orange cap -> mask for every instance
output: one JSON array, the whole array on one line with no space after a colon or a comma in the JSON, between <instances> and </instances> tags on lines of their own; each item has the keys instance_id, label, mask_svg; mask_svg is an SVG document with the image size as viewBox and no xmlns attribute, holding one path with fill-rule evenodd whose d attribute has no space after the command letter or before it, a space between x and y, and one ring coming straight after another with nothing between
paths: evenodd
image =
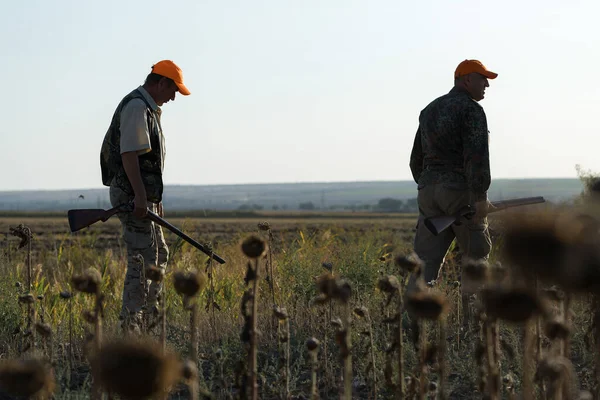
<instances>
[{"instance_id":1,"label":"orange cap","mask_svg":"<svg viewBox=\"0 0 600 400\"><path fill-rule=\"evenodd\" d=\"M183 82L183 76L182 71L173 61L169 60L163 60L153 65L152 69L152 73L153 73L172 79L178 87L179 91L182 95L190 95L190 92Z\"/></svg>"},{"instance_id":2,"label":"orange cap","mask_svg":"<svg viewBox=\"0 0 600 400\"><path fill-rule=\"evenodd\" d=\"M471 59L473 60L465 60L460 63L457 67L455 71L455 78L466 75L472 73L478 73L490 79L495 79L499 74L489 71L480 61Z\"/></svg>"}]
</instances>

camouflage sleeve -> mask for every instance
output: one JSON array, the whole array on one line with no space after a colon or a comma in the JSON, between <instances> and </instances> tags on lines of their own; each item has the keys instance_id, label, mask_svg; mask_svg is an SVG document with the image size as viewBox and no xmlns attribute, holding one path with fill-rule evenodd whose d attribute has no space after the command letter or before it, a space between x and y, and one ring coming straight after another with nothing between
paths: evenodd
<instances>
[{"instance_id":1,"label":"camouflage sleeve","mask_svg":"<svg viewBox=\"0 0 600 400\"><path fill-rule=\"evenodd\" d=\"M410 168L414 179L417 184L423 169L423 156L422 149L420 127L416 133L412 150L410 160Z\"/></svg>"},{"instance_id":2,"label":"camouflage sleeve","mask_svg":"<svg viewBox=\"0 0 600 400\"><path fill-rule=\"evenodd\" d=\"M469 189L475 196L475 201L484 200L487 198L487 191L490 185L491 181L489 158L489 140L486 116L482 108L478 104L468 108L464 116L464 129L462 130L464 170Z\"/></svg>"}]
</instances>

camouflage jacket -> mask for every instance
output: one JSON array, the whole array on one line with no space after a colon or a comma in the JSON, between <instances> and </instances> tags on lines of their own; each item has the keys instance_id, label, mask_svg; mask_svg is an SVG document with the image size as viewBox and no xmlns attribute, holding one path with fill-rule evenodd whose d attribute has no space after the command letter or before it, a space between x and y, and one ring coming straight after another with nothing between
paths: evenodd
<instances>
[{"instance_id":1,"label":"camouflage jacket","mask_svg":"<svg viewBox=\"0 0 600 400\"><path fill-rule=\"evenodd\" d=\"M420 112L419 125L415 138L410 160L410 166L414 180L421 187L427 185L440 183L452 188L470 191L474 196L474 200L483 200L487 198L487 191L491 182L489 159L489 134L485 112L482 107L465 92L454 87L450 92L436 99Z\"/></svg>"},{"instance_id":2,"label":"camouflage jacket","mask_svg":"<svg viewBox=\"0 0 600 400\"><path fill-rule=\"evenodd\" d=\"M134 191L125 172L122 162L120 148L120 120L121 112L126 104L132 99L142 99L146 104L146 118L150 135L151 151L139 156L139 161L141 177L145 187L148 201L155 203L162 201L163 187L162 175L163 165L163 154L164 140L160 123L160 113L152 108L139 90L135 89L121 100L113 115L111 123L105 136L102 145L100 157L103 185L108 186L114 185L134 197Z\"/></svg>"}]
</instances>

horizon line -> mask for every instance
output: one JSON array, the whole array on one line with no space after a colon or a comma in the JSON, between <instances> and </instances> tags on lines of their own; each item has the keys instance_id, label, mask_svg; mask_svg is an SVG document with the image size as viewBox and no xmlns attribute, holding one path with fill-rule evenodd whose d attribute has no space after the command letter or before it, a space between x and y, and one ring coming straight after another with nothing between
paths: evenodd
<instances>
[{"instance_id":1,"label":"horizon line","mask_svg":"<svg viewBox=\"0 0 600 400\"><path fill-rule=\"evenodd\" d=\"M270 182L244 183L224 183L202 184L182 184L178 183L164 184L165 187L194 187L239 186L283 185L308 184L319 184L360 183L401 183L410 182L414 183L413 179L407 179L403 180L352 180L346 181L342 180L328 181L302 181ZM0 189L0 193L13 192L35 192L42 191L46 192L55 191L80 191L99 190L110 189L106 186L99 186L95 187L65 188L46 189L44 188L28 189ZM506 178L501 177L497 178L493 178L491 182L497 181L516 180L520 181L543 180L562 180L566 179L573 180L582 180L578 177L540 177Z\"/></svg>"}]
</instances>

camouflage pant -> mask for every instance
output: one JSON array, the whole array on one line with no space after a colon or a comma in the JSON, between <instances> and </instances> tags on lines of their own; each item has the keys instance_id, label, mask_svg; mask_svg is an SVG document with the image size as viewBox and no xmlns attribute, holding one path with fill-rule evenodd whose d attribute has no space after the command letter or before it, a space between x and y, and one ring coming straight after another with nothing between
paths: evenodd
<instances>
[{"instance_id":1,"label":"camouflage pant","mask_svg":"<svg viewBox=\"0 0 600 400\"><path fill-rule=\"evenodd\" d=\"M145 268L157 266L165 271L169 255L169 251L163 235L162 227L147 219L140 219L135 217L130 213L118 213L119 218L122 224L124 241L127 249L127 270L124 282L122 308L120 317L124 320L139 321L142 315L144 300L146 301L148 311L158 304L157 299L162 290L162 283L158 283L147 280L144 286L142 281L140 263L133 258L140 254L143 258ZM110 201L113 206L130 202L132 197L116 187L110 186ZM149 203L148 208L157 213L157 204Z\"/></svg>"},{"instance_id":2,"label":"camouflage pant","mask_svg":"<svg viewBox=\"0 0 600 400\"><path fill-rule=\"evenodd\" d=\"M463 255L476 260L487 260L492 247L487 218L477 221L472 219L464 222L460 225L453 225L436 236L431 233L423 223L423 219L431 216L448 215L454 214L463 207L469 204L469 192L464 190L457 190L449 188L441 184L426 186L420 189L418 194L419 216L416 233L414 240L414 251L422 260L425 264L423 274L424 279L426 283L436 280L449 248L455 238ZM413 289L416 277L412 276L409 282L409 289Z\"/></svg>"}]
</instances>

